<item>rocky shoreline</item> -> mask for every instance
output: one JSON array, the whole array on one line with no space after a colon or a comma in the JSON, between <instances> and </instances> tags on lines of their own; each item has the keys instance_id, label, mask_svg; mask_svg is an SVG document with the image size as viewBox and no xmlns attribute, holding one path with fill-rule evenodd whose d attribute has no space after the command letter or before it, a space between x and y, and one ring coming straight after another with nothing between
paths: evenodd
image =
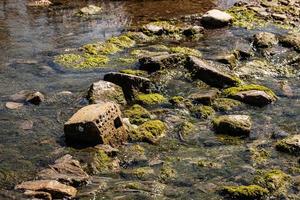
<instances>
[{"instance_id":1,"label":"rocky shoreline","mask_svg":"<svg viewBox=\"0 0 300 200\"><path fill-rule=\"evenodd\" d=\"M193 166L213 170L219 169L223 166L212 159L190 158L186 160L170 156L163 156L168 152L178 149L195 142L194 134L201 131L202 125L220 138L221 142L238 145L252 137L253 127L257 121L254 116L245 113L245 109L266 109L277 102L280 96L267 86L259 84L255 79L286 77L300 77L299 65L300 35L298 31L300 1L294 0L259 1L254 3L237 3L227 11L211 10L203 15L185 16L179 20L151 22L140 27L133 27L119 36L111 38L104 42L84 45L73 52L56 56L54 62L72 70L81 70L105 67L111 64L122 65L129 63L132 67L104 74L103 80L92 83L85 96L89 104L77 111L64 125L64 136L74 155L67 154L48 167L37 174L37 180L22 182L14 188L24 192L25 197L41 199L60 199L87 198L111 189L120 192L129 192L130 196L120 195L118 199L160 198L165 199L180 198L180 194L174 194L168 184L178 187L185 184L175 165L183 160ZM253 164L251 173L254 177L252 181L222 182L218 185L214 183L206 187L192 181L193 189L215 194L228 199L298 199L300 190L299 173L294 174L277 168L255 167L270 157L264 148L249 141L250 159ZM210 59L203 58L202 52L197 49L179 45L186 42L195 43L203 39L205 32L217 28L221 30L237 26L253 29L269 26L274 26L284 30L282 35L265 31L257 31L249 41L229 52L220 52L220 55ZM271 137L270 148L284 156L290 156L299 170L300 140L300 133ZM35 91L23 91L11 96L6 104L7 109L20 109L30 103L37 106L47 100L47 96ZM277 55L279 49L283 49L291 55L296 55L291 59L285 59L276 66L272 61L272 56ZM114 182L114 187L103 184L110 181L97 174L115 177L120 182ZM174 88L174 80L182 82L191 89L186 92L184 87ZM220 145L216 142L204 141L204 149ZM287 84L283 86L283 94L292 95ZM161 157L150 154L154 149L162 152ZM82 188L89 188L84 193Z\"/></svg>"}]
</instances>

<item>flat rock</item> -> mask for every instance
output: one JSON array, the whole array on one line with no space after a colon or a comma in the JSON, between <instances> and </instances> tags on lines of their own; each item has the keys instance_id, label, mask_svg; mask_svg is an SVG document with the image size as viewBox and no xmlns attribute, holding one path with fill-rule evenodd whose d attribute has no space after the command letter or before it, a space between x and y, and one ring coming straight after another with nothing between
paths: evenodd
<instances>
[{"instance_id":1,"label":"flat rock","mask_svg":"<svg viewBox=\"0 0 300 200\"><path fill-rule=\"evenodd\" d=\"M46 192L51 194L52 198L57 199L62 199L66 197L73 198L76 196L77 191L74 187L66 185L54 180L36 180L34 181L30 181L24 182L16 186L15 189L22 190L39 191Z\"/></svg>"},{"instance_id":2,"label":"flat rock","mask_svg":"<svg viewBox=\"0 0 300 200\"><path fill-rule=\"evenodd\" d=\"M194 93L191 94L187 97L193 101L193 103L199 103L207 105L211 105L211 104L216 97L218 96L219 90L215 89L211 89L207 91L201 91Z\"/></svg>"},{"instance_id":3,"label":"flat rock","mask_svg":"<svg viewBox=\"0 0 300 200\"><path fill-rule=\"evenodd\" d=\"M88 91L87 98L88 99L90 103L98 103L109 102L113 102L121 104L125 104L126 102L123 92L121 87L113 83L101 80L97 82L94 82L90 87Z\"/></svg>"},{"instance_id":4,"label":"flat rock","mask_svg":"<svg viewBox=\"0 0 300 200\"><path fill-rule=\"evenodd\" d=\"M81 145L82 144L96 145L99 144L108 144L112 146L119 146L127 140L127 131L122 121L121 114L120 110L118 105L114 103L110 103L106 103L96 104L89 105L82 108L78 111L65 123L64 128L65 137L67 142L69 142Z\"/></svg>"},{"instance_id":5,"label":"flat rock","mask_svg":"<svg viewBox=\"0 0 300 200\"><path fill-rule=\"evenodd\" d=\"M102 8L94 5L89 5L80 9L80 13L86 15L94 15L99 14L102 10Z\"/></svg>"},{"instance_id":6,"label":"flat rock","mask_svg":"<svg viewBox=\"0 0 300 200\"><path fill-rule=\"evenodd\" d=\"M213 66L201 59L191 56L189 56L187 64L187 68L192 72L194 78L195 78L199 79L212 86L220 88L231 86L239 85L240 84L240 80L239 79L229 75L224 71L222 71Z\"/></svg>"},{"instance_id":7,"label":"flat rock","mask_svg":"<svg viewBox=\"0 0 300 200\"><path fill-rule=\"evenodd\" d=\"M25 105L22 103L12 102L8 102L5 104L6 108L13 110L15 109L19 109Z\"/></svg>"},{"instance_id":8,"label":"flat rock","mask_svg":"<svg viewBox=\"0 0 300 200\"><path fill-rule=\"evenodd\" d=\"M49 166L49 168L43 170L38 173L38 177L41 179L52 180L56 180L64 183L69 185L76 186L82 185L87 183L90 179L89 175L85 172L83 170L79 162L79 161L73 159L72 156L68 154L56 160L54 164Z\"/></svg>"},{"instance_id":9,"label":"flat rock","mask_svg":"<svg viewBox=\"0 0 300 200\"><path fill-rule=\"evenodd\" d=\"M23 90L19 92L10 96L9 99L11 101L21 103L30 103L36 105L38 105L45 100L45 99L44 95L40 92L36 91Z\"/></svg>"},{"instance_id":10,"label":"flat rock","mask_svg":"<svg viewBox=\"0 0 300 200\"><path fill-rule=\"evenodd\" d=\"M149 93L151 90L153 86L152 81L151 83L150 79L144 77L126 74L122 73L113 72L111 73L105 74L104 79L106 81L107 81L111 82L122 87L126 100L132 101L133 99L134 101L134 93L136 92Z\"/></svg>"},{"instance_id":11,"label":"flat rock","mask_svg":"<svg viewBox=\"0 0 300 200\"><path fill-rule=\"evenodd\" d=\"M215 129L216 132L222 134L226 134L236 136L248 136L250 133L252 124L250 116L246 115L225 115L217 117L213 120L213 125Z\"/></svg>"},{"instance_id":12,"label":"flat rock","mask_svg":"<svg viewBox=\"0 0 300 200\"><path fill-rule=\"evenodd\" d=\"M174 68L183 64L185 57L179 54L170 54L168 55L151 56L147 56L139 59L140 67L141 70L144 70L150 72L150 73L153 72L164 69Z\"/></svg>"},{"instance_id":13,"label":"flat rock","mask_svg":"<svg viewBox=\"0 0 300 200\"><path fill-rule=\"evenodd\" d=\"M214 28L218 28L226 26L230 23L231 23L232 19L233 19L231 15L225 12L215 9L213 9L204 14L201 19L201 22L204 27Z\"/></svg>"},{"instance_id":14,"label":"flat rock","mask_svg":"<svg viewBox=\"0 0 300 200\"><path fill-rule=\"evenodd\" d=\"M266 48L271 47L278 43L278 39L277 39L276 35L273 34L268 32L261 32L254 35L254 45L257 47L262 48Z\"/></svg>"},{"instance_id":15,"label":"flat rock","mask_svg":"<svg viewBox=\"0 0 300 200\"><path fill-rule=\"evenodd\" d=\"M246 91L243 91L239 92L232 96L230 97L236 100L238 100L251 105L260 106L264 106L269 104L275 101L276 99L272 96L263 91L255 90L250 90Z\"/></svg>"},{"instance_id":16,"label":"flat rock","mask_svg":"<svg viewBox=\"0 0 300 200\"><path fill-rule=\"evenodd\" d=\"M293 155L299 156L300 154L300 134L298 134L289 137L278 142L277 141L276 147L278 150L284 152L289 153Z\"/></svg>"}]
</instances>

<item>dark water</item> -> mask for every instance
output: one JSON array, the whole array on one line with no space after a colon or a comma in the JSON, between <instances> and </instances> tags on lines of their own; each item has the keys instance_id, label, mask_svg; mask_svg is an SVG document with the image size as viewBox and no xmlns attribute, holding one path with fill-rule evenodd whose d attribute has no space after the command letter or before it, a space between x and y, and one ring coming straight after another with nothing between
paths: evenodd
<instances>
[{"instance_id":1,"label":"dark water","mask_svg":"<svg viewBox=\"0 0 300 200\"><path fill-rule=\"evenodd\" d=\"M66 152L62 137L64 123L73 112L86 103L82 98L91 83L101 78L103 73L113 69L99 69L91 71L82 71L78 72L65 69L53 63L53 57L67 49L76 48L86 43L104 40L114 35L118 35L131 24L140 23L159 18L171 18L187 14L201 13L211 8L218 6L225 8L231 5L234 1L211 2L203 0L125 1L57 1L55 5L49 8L31 8L26 6L26 1L14 0L1 0L0 5L0 140L0 188L11 190L16 183L33 178L39 169L45 167L54 160ZM190 145L184 145L174 142L174 151L162 149L158 152L157 147L145 145L152 152L161 153L161 159L168 157L173 159L180 158L175 164L181 180L170 186L170 194L176 190L178 199L197 199L201 198L218 199L220 197L201 191L208 184L219 184L223 182L231 182L248 183L255 170L249 163L247 159L247 150L258 143L265 144L272 155L272 159L261 168L275 168L288 169L288 164L295 165L294 158L288 156L284 159L272 149L271 133L275 131L283 130L293 134L299 132L300 110L299 96L300 92L299 77L281 77L270 77L250 80L269 86L279 94L283 94L279 86L279 80L287 81L294 92L294 96L290 98L281 96L277 103L266 108L252 108L235 112L249 114L254 118L254 134L257 140L244 142L240 145L217 145L211 148L204 147L203 142L220 141L209 128L206 123L198 124L200 131L190 139ZM191 44L203 52L205 58L209 58L221 51L229 51L234 48L237 40L241 39L245 41L256 32L237 29L225 30L207 32L204 40L197 44ZM26 106L19 110L9 110L4 107L8 96L25 89L32 90L38 90L46 95L47 101L38 107L32 106ZM100 18L92 19L77 18L75 14L79 8L91 3L102 6L104 11ZM214 169L196 169L194 164L199 157L212 160L221 166ZM105 193L106 199L122 195L120 191L111 190ZM24 131L20 125L29 121L33 121L33 129ZM119 179L110 181L112 185L119 185ZM66 95L61 91L71 91L72 95ZM275 32L281 33L281 30L270 29ZM175 82L173 86L179 86L179 82ZM275 58L272 62L277 62ZM150 153L149 157L154 156Z\"/></svg>"}]
</instances>

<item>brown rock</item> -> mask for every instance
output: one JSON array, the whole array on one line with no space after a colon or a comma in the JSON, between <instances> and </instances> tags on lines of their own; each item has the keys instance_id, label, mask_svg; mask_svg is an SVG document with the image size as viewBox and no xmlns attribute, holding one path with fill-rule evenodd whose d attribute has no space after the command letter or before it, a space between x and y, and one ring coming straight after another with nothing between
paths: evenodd
<instances>
[{"instance_id":1,"label":"brown rock","mask_svg":"<svg viewBox=\"0 0 300 200\"><path fill-rule=\"evenodd\" d=\"M39 172L38 175L39 179L56 180L62 182L66 184L74 186L78 186L84 184L86 184L90 179L89 175L85 172L83 170L79 162L79 161L73 159L71 155L66 155L61 158L57 160L56 160L54 164L49 166L50 167L49 169L45 169Z\"/></svg>"},{"instance_id":2,"label":"brown rock","mask_svg":"<svg viewBox=\"0 0 300 200\"><path fill-rule=\"evenodd\" d=\"M67 142L76 142L79 144L88 144L92 145L103 144L108 144L112 146L116 146L120 145L126 141L127 137L127 132L125 127L121 119L121 113L117 104L111 103L104 103L100 104L95 104L87 106L82 108L78 111L65 123L64 128L65 136Z\"/></svg>"},{"instance_id":3,"label":"brown rock","mask_svg":"<svg viewBox=\"0 0 300 200\"><path fill-rule=\"evenodd\" d=\"M20 128L24 130L31 130L33 127L33 121L29 120L25 120L27 121L23 121L20 125Z\"/></svg>"},{"instance_id":4,"label":"brown rock","mask_svg":"<svg viewBox=\"0 0 300 200\"><path fill-rule=\"evenodd\" d=\"M43 94L39 92L31 92L33 93L29 93L26 97L26 102L28 102L35 105L38 105L45 100L45 98Z\"/></svg>"},{"instance_id":5,"label":"brown rock","mask_svg":"<svg viewBox=\"0 0 300 200\"><path fill-rule=\"evenodd\" d=\"M300 33L291 33L284 36L280 39L280 41L284 46L289 47L293 47L295 50L300 51Z\"/></svg>"},{"instance_id":6,"label":"brown rock","mask_svg":"<svg viewBox=\"0 0 300 200\"><path fill-rule=\"evenodd\" d=\"M188 98L192 100L195 103L202 103L200 104L210 105L214 99L218 96L219 90L215 89L213 89L206 91L202 91L194 93L190 95L189 96Z\"/></svg>"},{"instance_id":7,"label":"brown rock","mask_svg":"<svg viewBox=\"0 0 300 200\"><path fill-rule=\"evenodd\" d=\"M249 91L244 91L236 93L235 95L231 96L231 98L238 100L251 105L262 106L264 106L271 103L276 100L273 96L271 96L265 92L264 91L254 90L247 90Z\"/></svg>"},{"instance_id":8,"label":"brown rock","mask_svg":"<svg viewBox=\"0 0 300 200\"><path fill-rule=\"evenodd\" d=\"M264 48L271 47L276 44L278 43L278 41L275 35L271 33L265 32L261 32L254 35L254 45L260 48Z\"/></svg>"},{"instance_id":9,"label":"brown rock","mask_svg":"<svg viewBox=\"0 0 300 200\"><path fill-rule=\"evenodd\" d=\"M52 200L52 197L50 193L41 191L35 191L27 190L23 193L27 196L31 198L38 199L48 200Z\"/></svg>"},{"instance_id":10,"label":"brown rock","mask_svg":"<svg viewBox=\"0 0 300 200\"><path fill-rule=\"evenodd\" d=\"M6 108L11 109L19 109L25 105L22 103L12 102L8 102L5 104Z\"/></svg>"},{"instance_id":11,"label":"brown rock","mask_svg":"<svg viewBox=\"0 0 300 200\"><path fill-rule=\"evenodd\" d=\"M34 181L30 181L24 182L16 186L15 189L22 190L26 190L37 191L46 192L51 194L52 198L57 199L62 199L66 197L74 198L76 195L77 191L74 187L65 185L66 184L59 183L58 181L52 180L36 180Z\"/></svg>"}]
</instances>

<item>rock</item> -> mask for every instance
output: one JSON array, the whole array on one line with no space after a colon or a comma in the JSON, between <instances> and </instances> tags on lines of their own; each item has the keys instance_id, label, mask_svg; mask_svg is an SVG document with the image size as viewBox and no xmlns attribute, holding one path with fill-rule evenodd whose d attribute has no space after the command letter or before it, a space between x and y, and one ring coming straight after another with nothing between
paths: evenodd
<instances>
[{"instance_id":1,"label":"rock","mask_svg":"<svg viewBox=\"0 0 300 200\"><path fill-rule=\"evenodd\" d=\"M173 68L177 67L183 64L184 60L185 60L185 56L178 54L170 54L168 55L150 56L144 57L139 59L140 67L141 70L143 70L147 71L151 73L159 70Z\"/></svg>"},{"instance_id":2,"label":"rock","mask_svg":"<svg viewBox=\"0 0 300 200\"><path fill-rule=\"evenodd\" d=\"M193 103L209 105L211 105L211 104L216 97L218 96L219 92L219 90L215 89L210 89L212 90L205 91L201 91L194 93L193 93L188 96L188 98L192 100Z\"/></svg>"},{"instance_id":3,"label":"rock","mask_svg":"<svg viewBox=\"0 0 300 200\"><path fill-rule=\"evenodd\" d=\"M120 175L126 179L131 179L148 180L153 180L156 175L154 171L151 167L138 167L140 168L129 169L131 168L122 170Z\"/></svg>"},{"instance_id":4,"label":"rock","mask_svg":"<svg viewBox=\"0 0 300 200\"><path fill-rule=\"evenodd\" d=\"M187 67L192 73L193 77L199 79L212 86L221 88L229 86L235 86L240 84L241 82L242 81L237 78L229 75L225 72L218 69L201 59L191 56L189 56L187 63Z\"/></svg>"},{"instance_id":5,"label":"rock","mask_svg":"<svg viewBox=\"0 0 300 200\"><path fill-rule=\"evenodd\" d=\"M149 93L154 86L150 80L150 79L138 76L121 73L111 72L113 73L109 73L104 76L104 80L107 81L111 82L117 85L121 86L126 99L130 101L134 100L135 93L138 92Z\"/></svg>"},{"instance_id":6,"label":"rock","mask_svg":"<svg viewBox=\"0 0 300 200\"><path fill-rule=\"evenodd\" d=\"M289 133L288 133L284 131L277 131L272 134L272 138L277 139L281 139L285 138L289 136Z\"/></svg>"},{"instance_id":7,"label":"rock","mask_svg":"<svg viewBox=\"0 0 300 200\"><path fill-rule=\"evenodd\" d=\"M293 47L296 51L300 51L300 33L290 33L284 36L280 39L280 43L284 46L289 47Z\"/></svg>"},{"instance_id":8,"label":"rock","mask_svg":"<svg viewBox=\"0 0 300 200\"><path fill-rule=\"evenodd\" d=\"M151 35L168 35L176 33L179 33L181 30L181 28L175 25L174 25L167 21L157 21L155 22L151 22L147 24L142 27L142 31L146 34Z\"/></svg>"},{"instance_id":9,"label":"rock","mask_svg":"<svg viewBox=\"0 0 300 200\"><path fill-rule=\"evenodd\" d=\"M213 115L215 114L215 112L213 108L209 106L197 105L199 106L195 106L191 108L191 112L196 118L203 119L207 119Z\"/></svg>"},{"instance_id":10,"label":"rock","mask_svg":"<svg viewBox=\"0 0 300 200\"><path fill-rule=\"evenodd\" d=\"M124 116L129 118L130 122L130 123L139 125L151 119L151 113L147 110L141 106L137 104L134 105L128 109L124 111Z\"/></svg>"},{"instance_id":11,"label":"rock","mask_svg":"<svg viewBox=\"0 0 300 200\"><path fill-rule=\"evenodd\" d=\"M217 133L226 134L236 136L241 136L245 135L247 136L250 134L251 128L252 125L250 116L246 115L222 115L224 116L220 116L213 119L213 124L214 128Z\"/></svg>"},{"instance_id":12,"label":"rock","mask_svg":"<svg viewBox=\"0 0 300 200\"><path fill-rule=\"evenodd\" d=\"M15 94L10 96L9 99L14 102L23 103L28 103L26 102L36 105L38 105L45 100L45 98L43 94L37 91L36 91L23 90Z\"/></svg>"},{"instance_id":13,"label":"rock","mask_svg":"<svg viewBox=\"0 0 300 200\"><path fill-rule=\"evenodd\" d=\"M87 98L88 99L90 103L95 103L114 102L120 104L125 104L126 102L123 92L121 87L113 83L101 80L97 82L94 82L90 87L88 91Z\"/></svg>"},{"instance_id":14,"label":"rock","mask_svg":"<svg viewBox=\"0 0 300 200\"><path fill-rule=\"evenodd\" d=\"M216 57L216 60L221 63L230 65L231 70L232 69L236 67L237 63L237 59L235 54L224 54L226 55L221 55Z\"/></svg>"},{"instance_id":15,"label":"rock","mask_svg":"<svg viewBox=\"0 0 300 200\"><path fill-rule=\"evenodd\" d=\"M31 198L36 199L51 200L52 200L52 198L51 194L47 192L37 191L26 190L24 193L24 195L25 195Z\"/></svg>"},{"instance_id":16,"label":"rock","mask_svg":"<svg viewBox=\"0 0 300 200\"><path fill-rule=\"evenodd\" d=\"M185 35L187 37L194 37L201 36L204 31L204 28L200 26L192 26L184 28L183 33L182 31L183 35Z\"/></svg>"},{"instance_id":17,"label":"rock","mask_svg":"<svg viewBox=\"0 0 300 200\"><path fill-rule=\"evenodd\" d=\"M102 8L94 5L89 5L80 9L79 13L85 15L95 15L99 14L102 10Z\"/></svg>"},{"instance_id":18,"label":"rock","mask_svg":"<svg viewBox=\"0 0 300 200\"><path fill-rule=\"evenodd\" d=\"M20 125L20 128L24 130L31 130L33 127L33 123L34 125L33 121L29 120L25 120L27 121L23 121Z\"/></svg>"},{"instance_id":19,"label":"rock","mask_svg":"<svg viewBox=\"0 0 300 200\"><path fill-rule=\"evenodd\" d=\"M28 94L26 97L26 102L28 102L35 105L38 105L45 100L45 98L43 94L39 92L35 92Z\"/></svg>"},{"instance_id":20,"label":"rock","mask_svg":"<svg viewBox=\"0 0 300 200\"><path fill-rule=\"evenodd\" d=\"M137 166L135 165L143 166L147 165L148 161L147 157L146 157L144 148L141 146L137 144L133 144L135 145L126 146L122 149L122 153L120 157L122 164L123 167L126 168L129 166Z\"/></svg>"},{"instance_id":21,"label":"rock","mask_svg":"<svg viewBox=\"0 0 300 200\"><path fill-rule=\"evenodd\" d=\"M219 98L215 99L212 105L215 110L220 111L228 111L234 109L235 107L239 107L241 105L241 101L240 103L239 101L227 98Z\"/></svg>"},{"instance_id":22,"label":"rock","mask_svg":"<svg viewBox=\"0 0 300 200\"><path fill-rule=\"evenodd\" d=\"M49 168L43 170L38 173L38 177L41 179L52 180L56 180L64 183L69 185L76 186L76 187L87 183L90 179L89 175L85 172L83 170L79 162L79 161L73 159L71 155L66 155L60 158L61 159L56 160L54 164L49 166Z\"/></svg>"},{"instance_id":23,"label":"rock","mask_svg":"<svg viewBox=\"0 0 300 200\"><path fill-rule=\"evenodd\" d=\"M48 0L31 0L28 4L27 2L27 6L35 7L39 7L48 6L52 4L52 2Z\"/></svg>"},{"instance_id":24,"label":"rock","mask_svg":"<svg viewBox=\"0 0 300 200\"><path fill-rule=\"evenodd\" d=\"M294 135L282 140L277 142L276 147L277 150L284 152L289 153L293 155L299 156L300 154L300 134L296 134L298 135Z\"/></svg>"},{"instance_id":25,"label":"rock","mask_svg":"<svg viewBox=\"0 0 300 200\"><path fill-rule=\"evenodd\" d=\"M78 111L65 123L64 128L65 136L67 142L76 142L79 144L86 143L91 145L102 144L109 144L112 146L116 146L120 145L126 141L127 137L127 132L125 127L122 122L121 117L121 113L117 104L111 103L103 103L101 104L93 104L82 108Z\"/></svg>"},{"instance_id":26,"label":"rock","mask_svg":"<svg viewBox=\"0 0 300 200\"><path fill-rule=\"evenodd\" d=\"M247 200L255 200L262 199L269 193L268 190L261 187L257 185L250 185L248 186L226 186L222 189L221 194L228 198L232 199Z\"/></svg>"},{"instance_id":27,"label":"rock","mask_svg":"<svg viewBox=\"0 0 300 200\"><path fill-rule=\"evenodd\" d=\"M266 87L258 85L250 84L252 85L244 85L242 86L229 88L224 90L223 93L226 97L232 98L248 104L261 107L276 101L277 98L273 91Z\"/></svg>"},{"instance_id":28,"label":"rock","mask_svg":"<svg viewBox=\"0 0 300 200\"><path fill-rule=\"evenodd\" d=\"M254 45L259 48L266 48L271 47L277 44L278 42L277 38L275 37L277 36L271 33L265 32L261 32L254 35Z\"/></svg>"},{"instance_id":29,"label":"rock","mask_svg":"<svg viewBox=\"0 0 300 200\"><path fill-rule=\"evenodd\" d=\"M12 109L19 109L25 105L22 103L12 102L8 102L5 104L6 108L14 110Z\"/></svg>"},{"instance_id":30,"label":"rock","mask_svg":"<svg viewBox=\"0 0 300 200\"><path fill-rule=\"evenodd\" d=\"M213 28L218 28L226 26L230 23L231 23L232 19L233 19L231 15L226 13L226 12L221 11L216 9L213 9L204 14L201 19L201 22L204 27Z\"/></svg>"},{"instance_id":31,"label":"rock","mask_svg":"<svg viewBox=\"0 0 300 200\"><path fill-rule=\"evenodd\" d=\"M260 171L256 177L254 177L254 182L262 187L267 189L271 192L282 191L284 191L286 187L290 180L290 176L278 169L273 169L267 171L261 172Z\"/></svg>"},{"instance_id":32,"label":"rock","mask_svg":"<svg viewBox=\"0 0 300 200\"><path fill-rule=\"evenodd\" d=\"M136 96L136 102L139 104L146 105L150 105L166 103L167 101L167 99L163 96L161 94L155 93L151 93L149 94L140 94Z\"/></svg>"},{"instance_id":33,"label":"rock","mask_svg":"<svg viewBox=\"0 0 300 200\"><path fill-rule=\"evenodd\" d=\"M74 198L76 195L77 191L74 187L65 185L66 184L59 183L58 181L52 180L36 180L34 181L30 181L24 182L16 186L15 189L22 190L40 191L50 193L52 197L52 198L57 199L70 198Z\"/></svg>"},{"instance_id":34,"label":"rock","mask_svg":"<svg viewBox=\"0 0 300 200\"><path fill-rule=\"evenodd\" d=\"M276 20L283 21L287 19L287 15L284 14L274 13L273 12L272 17Z\"/></svg>"}]
</instances>

